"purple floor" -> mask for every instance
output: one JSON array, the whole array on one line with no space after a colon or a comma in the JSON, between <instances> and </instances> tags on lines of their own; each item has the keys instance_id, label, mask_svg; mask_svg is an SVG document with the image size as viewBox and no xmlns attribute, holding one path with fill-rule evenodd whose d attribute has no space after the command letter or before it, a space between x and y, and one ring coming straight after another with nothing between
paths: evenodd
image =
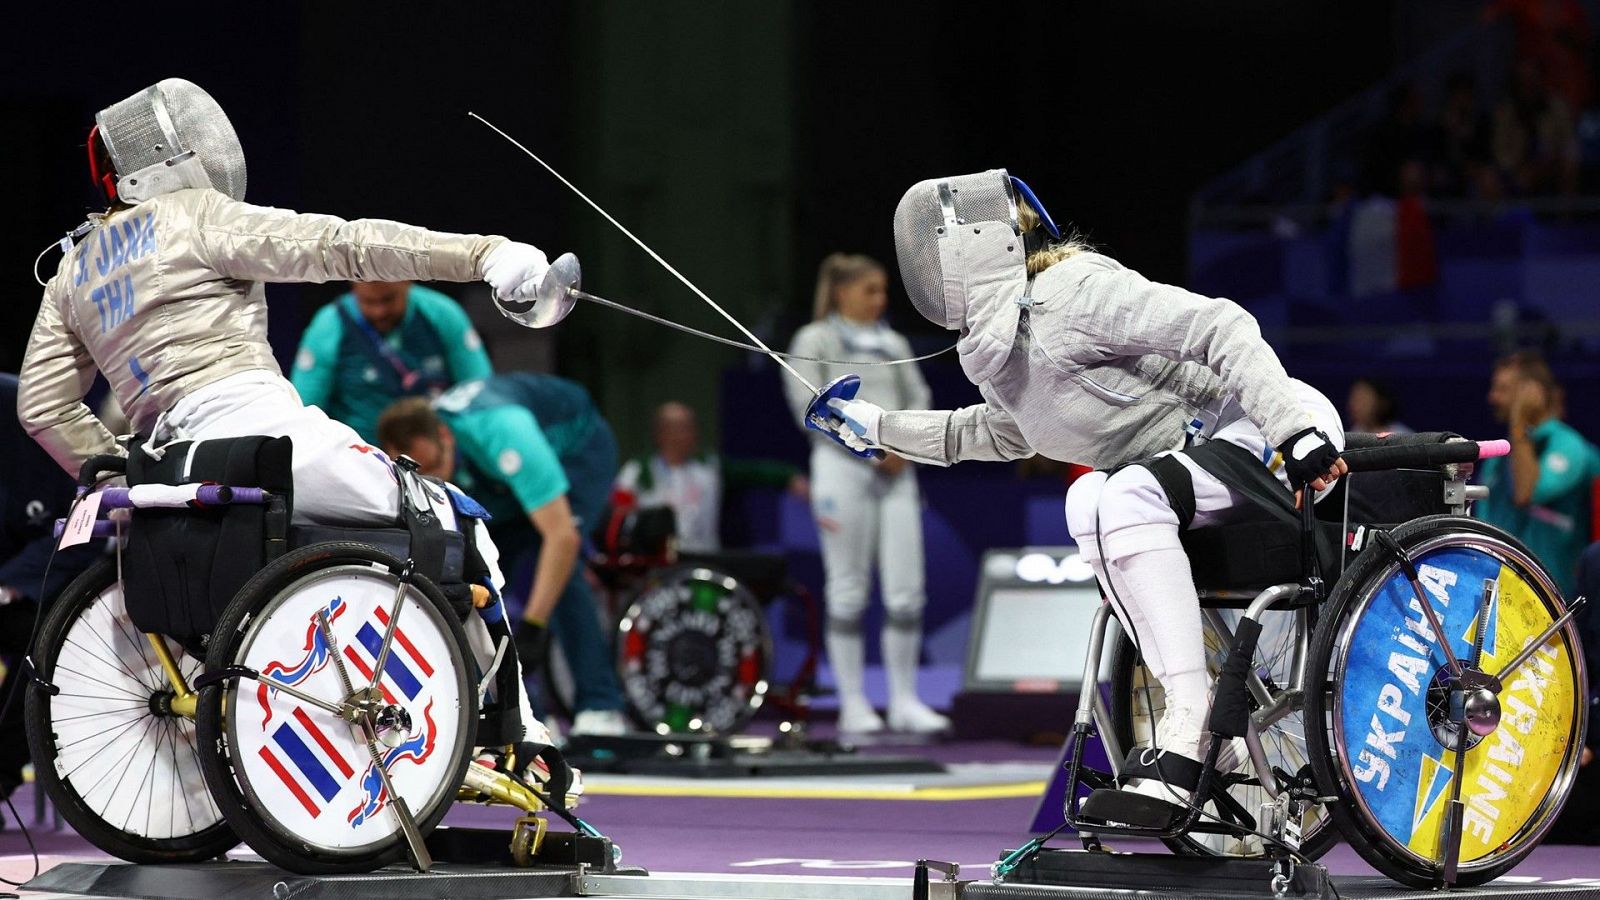
<instances>
[{"instance_id":1,"label":"purple floor","mask_svg":"<svg viewBox=\"0 0 1600 900\"><path fill-rule=\"evenodd\" d=\"M998 852L1025 840L1036 802L1032 797L973 801L678 798L594 795L586 803L582 814L621 845L626 862L657 871L909 875L915 859L927 857L962 863L968 877L981 877ZM1575 878L1600 878L1600 858L1593 848L1548 845L1539 849L1512 874L1547 881ZM919 748L918 752L946 761L1053 760L1056 750L990 742L966 742ZM101 853L70 831L47 828L34 830L35 841L48 866L64 857L101 857ZM15 880L32 870L27 847L13 822L0 836L0 875ZM484 826L509 825L515 814L506 808L457 806L446 824ZM1323 860L1335 874L1371 874L1371 870L1343 845ZM24 786L12 800L31 826L33 818L32 787ZM1140 849L1136 843L1119 842L1119 849Z\"/></svg>"}]
</instances>

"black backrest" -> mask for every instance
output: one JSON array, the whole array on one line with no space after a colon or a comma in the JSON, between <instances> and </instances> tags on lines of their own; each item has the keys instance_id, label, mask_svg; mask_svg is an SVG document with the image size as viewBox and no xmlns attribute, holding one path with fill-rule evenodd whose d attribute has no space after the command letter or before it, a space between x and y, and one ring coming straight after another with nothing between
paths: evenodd
<instances>
[{"instance_id":1,"label":"black backrest","mask_svg":"<svg viewBox=\"0 0 1600 900\"><path fill-rule=\"evenodd\" d=\"M266 562L270 514L267 506L245 504L201 509L135 509L122 564L126 605L134 625L141 630L166 634L190 644L209 633L227 604ZM265 488L282 499L280 518L286 519L292 508L292 442L286 437L251 436L228 439L167 444L159 458L146 453L137 441L128 459L129 485L213 482L232 486Z\"/></svg>"}]
</instances>

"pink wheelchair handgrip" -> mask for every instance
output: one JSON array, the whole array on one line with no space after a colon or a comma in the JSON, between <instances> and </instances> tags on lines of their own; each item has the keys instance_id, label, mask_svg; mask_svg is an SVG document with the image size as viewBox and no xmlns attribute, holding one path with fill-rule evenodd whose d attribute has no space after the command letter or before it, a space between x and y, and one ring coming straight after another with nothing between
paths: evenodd
<instances>
[{"instance_id":1,"label":"pink wheelchair handgrip","mask_svg":"<svg viewBox=\"0 0 1600 900\"><path fill-rule=\"evenodd\" d=\"M1509 454L1511 449L1509 440L1503 439L1477 442L1479 450L1479 460L1505 456Z\"/></svg>"}]
</instances>

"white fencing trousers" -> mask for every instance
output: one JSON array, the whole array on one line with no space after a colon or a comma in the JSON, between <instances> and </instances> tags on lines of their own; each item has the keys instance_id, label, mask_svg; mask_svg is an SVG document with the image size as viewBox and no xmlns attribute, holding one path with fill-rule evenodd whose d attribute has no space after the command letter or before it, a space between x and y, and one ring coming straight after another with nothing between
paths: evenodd
<instances>
[{"instance_id":1,"label":"white fencing trousers","mask_svg":"<svg viewBox=\"0 0 1600 900\"><path fill-rule=\"evenodd\" d=\"M1134 633L1149 667L1168 694L1169 705L1190 705L1203 710L1208 703L1209 679L1205 669L1204 644L1198 600L1188 560L1179 540L1178 520L1156 478L1143 466L1130 466L1110 475L1099 471L1080 477L1069 490L1066 503L1067 525L1083 556L1095 570L1124 621ZM1180 452L1175 453L1193 477L1196 513L1191 527L1220 524L1251 503ZM1266 439L1249 419L1236 417L1223 421L1209 439L1226 441L1246 449L1259 459L1276 461ZM1342 450L1343 428L1333 404L1310 386L1295 380L1296 394L1316 425ZM1274 473L1287 486L1287 477L1280 464Z\"/></svg>"},{"instance_id":2,"label":"white fencing trousers","mask_svg":"<svg viewBox=\"0 0 1600 900\"><path fill-rule=\"evenodd\" d=\"M291 383L278 374L264 369L237 373L192 392L163 415L156 425L155 444L176 440L207 440L258 435L292 439L293 517L294 522L336 525L395 527L399 516L398 485L390 459L379 449L366 444L351 427L328 417L319 407L304 405ZM466 625L468 640L481 671L491 665L494 649L480 617L470 616ZM475 544L489 569L496 591L503 590L505 580L498 564L499 553L483 527L474 528ZM446 529L456 530L455 514L447 502L433 505ZM525 692L521 696L522 715L525 722L535 722Z\"/></svg>"},{"instance_id":3,"label":"white fencing trousers","mask_svg":"<svg viewBox=\"0 0 1600 900\"><path fill-rule=\"evenodd\" d=\"M843 710L868 709L864 688L864 643L860 625L870 593L872 571L876 563L887 613L884 643L886 650L900 648L890 633L905 635L920 645L921 616L926 600L920 494L913 468L909 465L894 478L885 477L876 466L824 444L814 445L811 457L811 498L825 568L826 648ZM917 653L885 653L886 665L897 659L901 664L888 675L892 690L900 700L913 699Z\"/></svg>"},{"instance_id":4,"label":"white fencing trousers","mask_svg":"<svg viewBox=\"0 0 1600 900\"><path fill-rule=\"evenodd\" d=\"M920 494L912 466L908 466L893 478L884 477L874 465L825 445L814 446L811 457L811 490L813 515L818 525L826 580L826 601L829 618L842 622L860 621L869 599L871 573L876 563L887 611L893 619L919 617L926 601Z\"/></svg>"}]
</instances>

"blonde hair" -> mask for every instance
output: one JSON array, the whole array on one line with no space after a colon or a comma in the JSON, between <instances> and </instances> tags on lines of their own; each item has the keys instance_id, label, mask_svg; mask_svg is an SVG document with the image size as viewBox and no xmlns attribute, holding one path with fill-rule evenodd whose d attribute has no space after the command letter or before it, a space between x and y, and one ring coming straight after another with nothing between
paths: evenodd
<instances>
[{"instance_id":1,"label":"blonde hair","mask_svg":"<svg viewBox=\"0 0 1600 900\"><path fill-rule=\"evenodd\" d=\"M814 320L822 320L834 312L836 308L835 293L837 289L872 274L888 274L883 265L875 259L865 254L851 254L836 252L825 257L820 265L816 286L814 306Z\"/></svg>"},{"instance_id":2,"label":"blonde hair","mask_svg":"<svg viewBox=\"0 0 1600 900\"><path fill-rule=\"evenodd\" d=\"M1029 254L1026 261L1027 274L1033 276L1062 261L1092 249L1075 232L1064 239L1053 242L1041 249ZM1041 225L1042 219L1029 203L1021 199L1018 205L1018 217L1021 231L1025 233Z\"/></svg>"}]
</instances>

